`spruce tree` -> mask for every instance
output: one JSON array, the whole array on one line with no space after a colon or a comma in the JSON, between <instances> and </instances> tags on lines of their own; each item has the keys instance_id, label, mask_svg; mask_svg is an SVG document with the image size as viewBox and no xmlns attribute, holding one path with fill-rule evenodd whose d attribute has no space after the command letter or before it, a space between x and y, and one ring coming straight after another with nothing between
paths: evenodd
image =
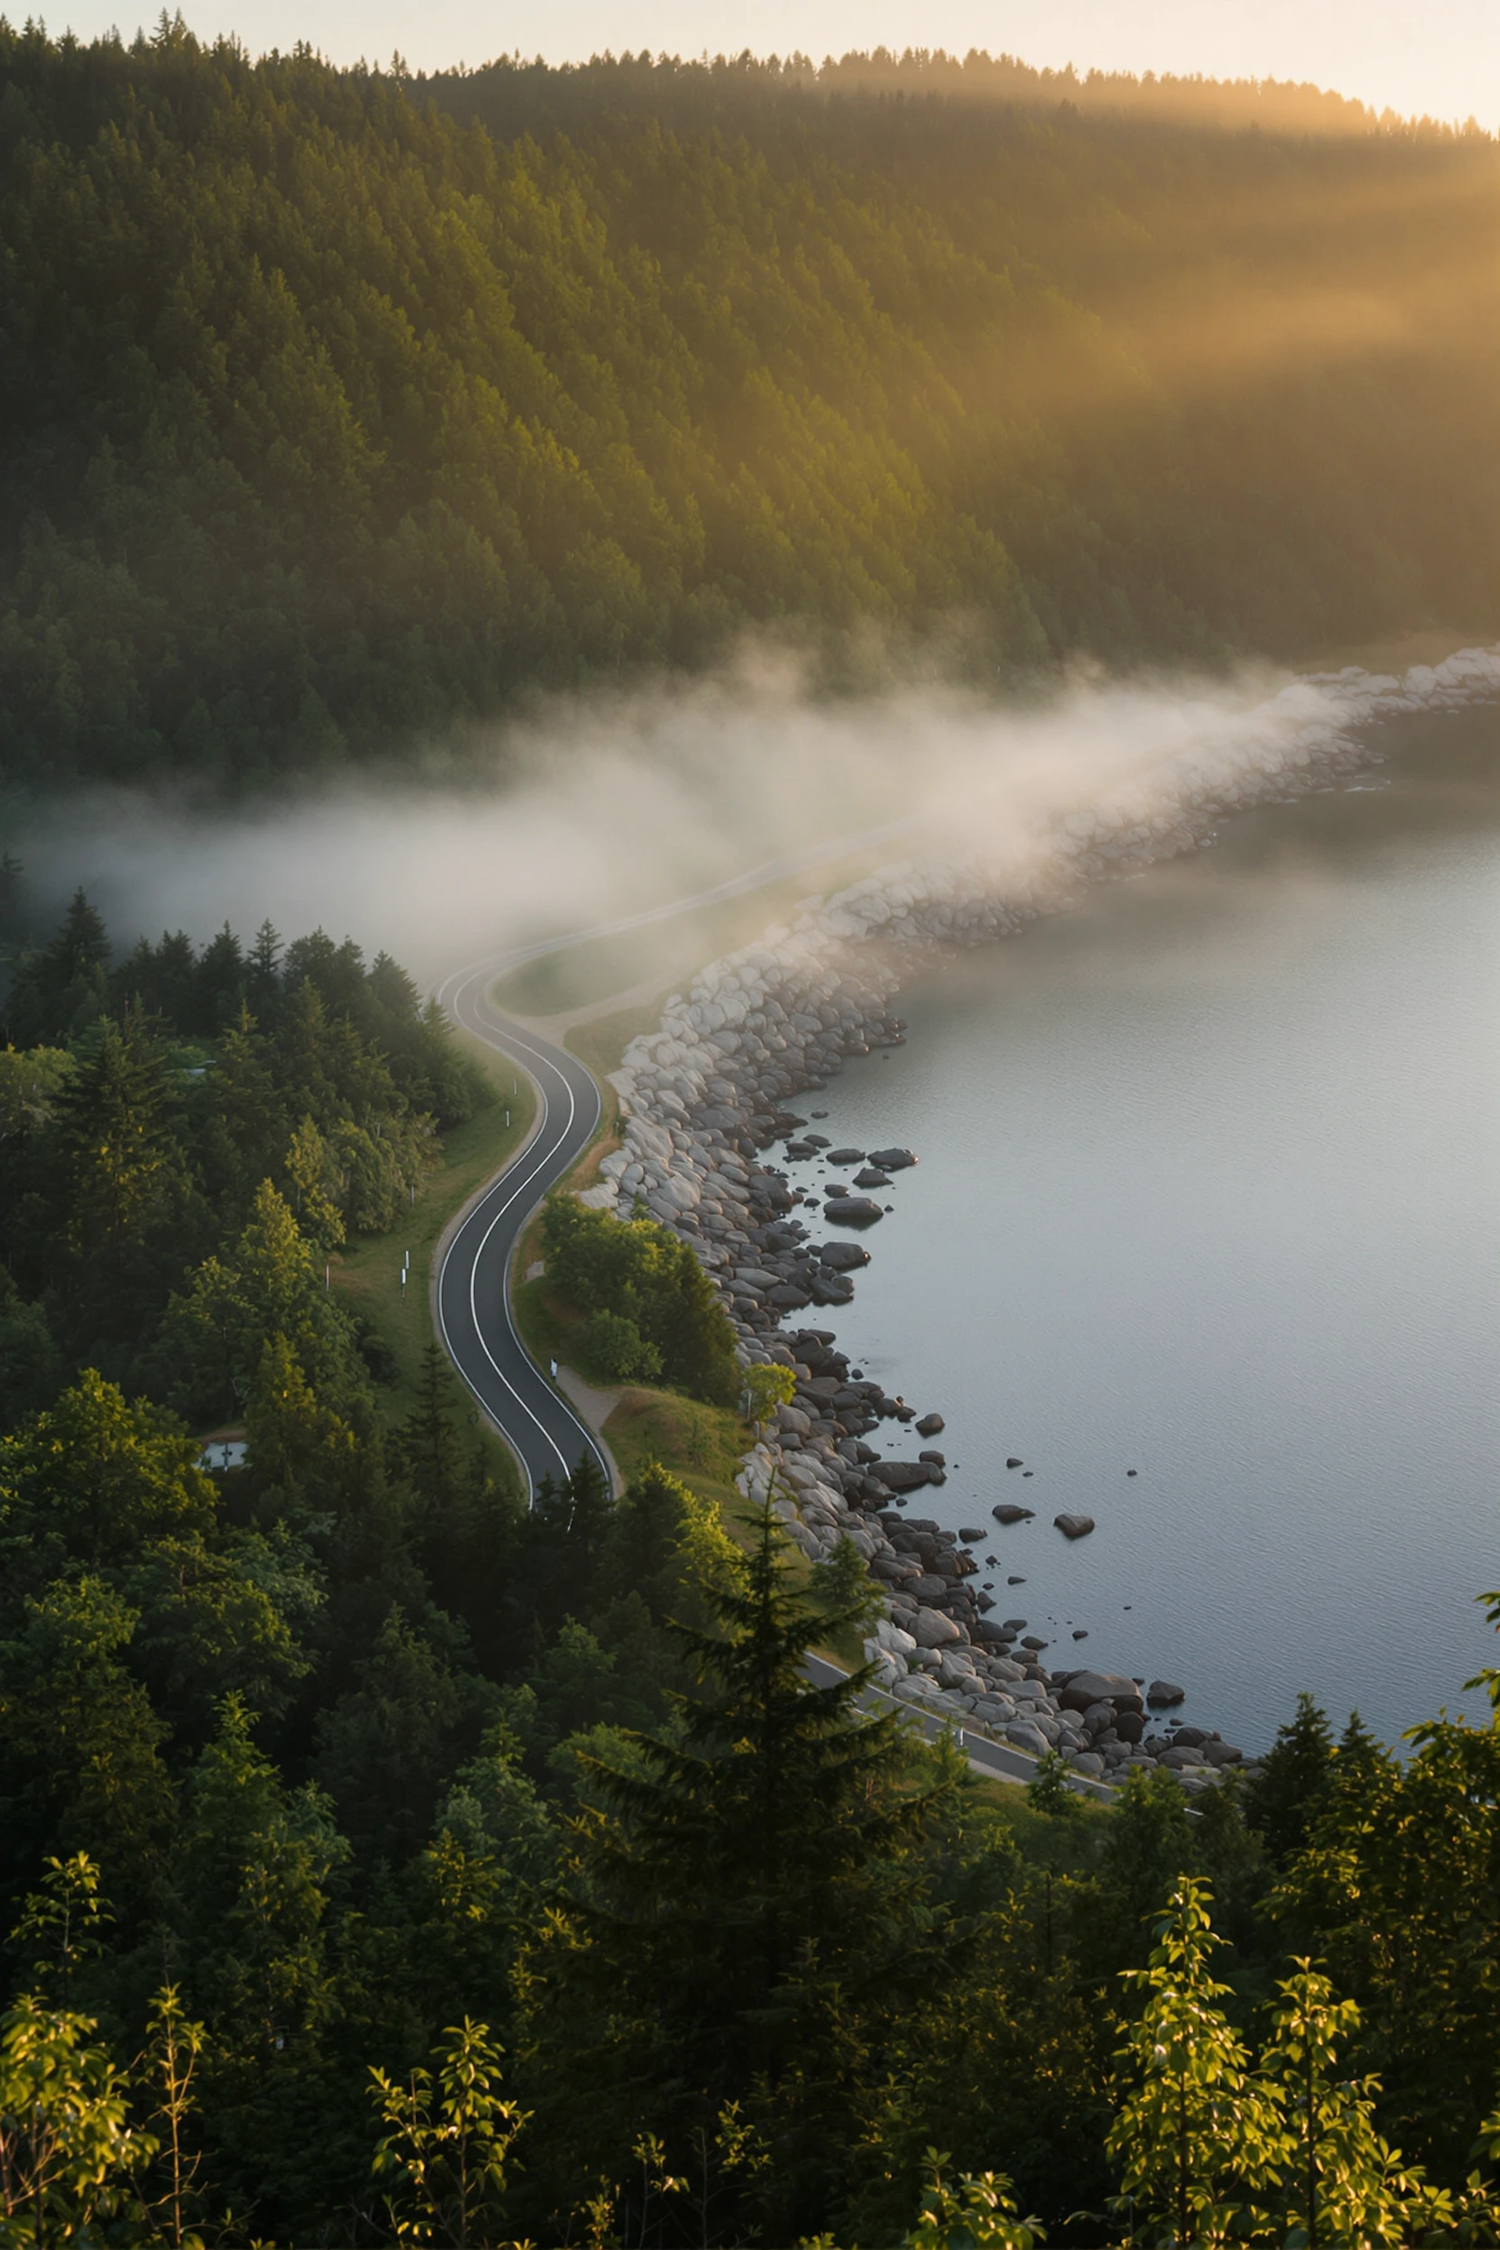
<instances>
[{"instance_id":1,"label":"spruce tree","mask_svg":"<svg viewBox=\"0 0 1500 2250\"><path fill-rule=\"evenodd\" d=\"M779 1522L768 1506L755 1519L749 1552L722 1584L704 1590L714 1624L707 1632L673 1627L698 1675L698 1694L677 1697L665 1738L631 1736L628 1769L587 1759L590 1806L577 1823L578 1855L571 1904L536 1965L556 1968L558 2003L585 2011L599 2066L590 2125L599 2154L645 2128L666 2135L669 2152L740 2104L756 2116L769 2159L750 2198L767 2239L790 2240L814 2221L855 2141L872 2049L897 2002L937 1968L939 1916L928 1907L917 1840L952 1781L921 1782L898 1716L869 1717L859 1706L867 1671L821 1686L808 1679L806 1648L831 1622L798 1585Z\"/></svg>"},{"instance_id":2,"label":"spruce tree","mask_svg":"<svg viewBox=\"0 0 1500 2250\"><path fill-rule=\"evenodd\" d=\"M1326 1797L1334 1753L1331 1731L1325 1714L1305 1691L1298 1696L1295 1718L1278 1731L1276 1741L1246 1793L1246 1817L1262 1834L1274 1864L1281 1866L1306 1844L1314 1816Z\"/></svg>"}]
</instances>

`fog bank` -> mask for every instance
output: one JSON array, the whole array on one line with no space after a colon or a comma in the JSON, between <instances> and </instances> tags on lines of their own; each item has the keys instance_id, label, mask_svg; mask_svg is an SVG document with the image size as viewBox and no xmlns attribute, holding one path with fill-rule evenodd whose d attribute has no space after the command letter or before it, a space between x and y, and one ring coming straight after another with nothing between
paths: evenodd
<instances>
[{"instance_id":1,"label":"fog bank","mask_svg":"<svg viewBox=\"0 0 1500 2250\"><path fill-rule=\"evenodd\" d=\"M425 981L466 962L666 905L759 868L780 873L817 862L877 841L895 857L928 850L1024 861L1062 821L1103 803L1175 794L1184 774L1252 758L1296 767L1302 746L1359 731L1396 712L1500 694L1500 656L1467 650L1438 668L1417 667L1400 680L1355 672L1297 681L1259 667L1223 683L1191 680L1109 683L1080 677L1042 706L1000 709L958 692L921 687L839 702L812 699L791 668L748 664L710 681L553 704L541 716L494 739L495 785L454 789L350 779L295 804L211 814L148 796L96 795L34 812L16 843L32 892L50 913L80 883L104 913L118 947L180 927L200 943L227 921L244 937L268 916L285 936L319 927L395 956Z\"/></svg>"}]
</instances>

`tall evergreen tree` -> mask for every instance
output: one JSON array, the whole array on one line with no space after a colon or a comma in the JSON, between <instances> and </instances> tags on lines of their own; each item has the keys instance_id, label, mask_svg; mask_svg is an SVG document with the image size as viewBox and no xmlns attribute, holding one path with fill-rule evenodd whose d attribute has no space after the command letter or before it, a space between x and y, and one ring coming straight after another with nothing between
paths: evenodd
<instances>
[{"instance_id":1,"label":"tall evergreen tree","mask_svg":"<svg viewBox=\"0 0 1500 2250\"><path fill-rule=\"evenodd\" d=\"M1334 1756L1333 1737L1325 1714L1305 1691L1298 1696L1295 1717L1279 1730L1274 1744L1246 1793L1246 1817L1262 1834L1273 1862L1283 1866L1308 1840L1313 1820L1326 1795Z\"/></svg>"},{"instance_id":2,"label":"tall evergreen tree","mask_svg":"<svg viewBox=\"0 0 1500 2250\"><path fill-rule=\"evenodd\" d=\"M794 1583L789 1552L773 1511L761 1509L741 1566L708 1595L713 1630L676 1629L698 1672L699 1693L678 1698L666 1738L628 1737L629 1762L585 1761L594 1805L580 1816L572 1898L533 1964L568 2008L582 2008L599 2051L599 2099L588 2129L623 2151L631 2133L649 2127L683 2150L694 2129L711 2133L729 2104L747 2105L774 2156L734 2222L746 2226L757 2198L769 2239L789 2240L813 2222L855 2137L863 2071L881 2020L935 1961L917 1843L950 1783L916 1783L899 1719L860 1711L864 1672L822 1687L807 1678L806 1647L829 1623Z\"/></svg>"}]
</instances>

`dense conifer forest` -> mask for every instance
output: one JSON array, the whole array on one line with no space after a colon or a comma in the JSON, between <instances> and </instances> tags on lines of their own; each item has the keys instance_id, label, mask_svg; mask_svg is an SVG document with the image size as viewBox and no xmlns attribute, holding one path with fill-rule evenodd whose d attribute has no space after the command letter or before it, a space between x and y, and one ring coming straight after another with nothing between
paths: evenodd
<instances>
[{"instance_id":1,"label":"dense conifer forest","mask_svg":"<svg viewBox=\"0 0 1500 2250\"><path fill-rule=\"evenodd\" d=\"M423 1187L439 1140L493 1108L493 1092L394 962L326 937L162 938L119 957L85 897L15 962L0 1073L0 1943L0 2239L7 2243L889 2245L1029 2247L1038 2220L1061 2242L1495 2243L1500 1730L1435 1721L1406 1761L1304 1701L1261 1768L1188 1803L1171 1771L1133 1775L1112 1812L1081 1803L1052 1760L1026 1791L978 1782L958 1755L860 1707L858 1645L872 1590L851 1545L815 1568L721 1478L745 1442L728 1328L675 1235L555 1199L544 1222L553 1286L590 1352L629 1354L649 1409L697 1417L682 1474L641 1451L618 1498L588 1465L525 1508L502 1456L485 1445L434 1341L399 1412L386 1339L327 1278L341 1246L382 1234ZM802 1668L810 1644L853 1663L844 1684L812 1690ZM238 1466L202 1451L214 1433L248 1445Z\"/></svg>"},{"instance_id":2,"label":"dense conifer forest","mask_svg":"<svg viewBox=\"0 0 1500 2250\"><path fill-rule=\"evenodd\" d=\"M630 57L562 71L510 63L434 77L329 67L305 50L257 62L165 21L131 46L0 30L0 742L12 782L180 777L229 788L457 737L534 688L709 661L751 626L814 644L834 682L884 648L928 652L991 688L1082 651L1113 665L1287 655L1427 624L1495 631L1498 150L1487 136L1405 124L1305 90L1063 78L973 57L688 65Z\"/></svg>"}]
</instances>

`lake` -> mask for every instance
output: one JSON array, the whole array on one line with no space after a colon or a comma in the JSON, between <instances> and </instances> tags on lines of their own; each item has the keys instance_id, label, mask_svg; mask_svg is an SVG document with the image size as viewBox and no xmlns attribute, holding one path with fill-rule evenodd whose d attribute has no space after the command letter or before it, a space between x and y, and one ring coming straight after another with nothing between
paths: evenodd
<instances>
[{"instance_id":1,"label":"lake","mask_svg":"<svg viewBox=\"0 0 1500 2250\"><path fill-rule=\"evenodd\" d=\"M1473 1598L1500 1580L1500 714L1488 709L1401 722L1374 741L1385 762L1364 782L1227 822L1211 851L1093 891L1081 908L961 960L902 996L910 1042L893 1055L852 1061L814 1104L834 1145L910 1145L922 1161L894 1183L852 1306L823 1316L865 1372L947 1418L948 1482L909 1504L951 1526L985 1523L998 1616L1022 1616L1051 1642L1048 1659L1181 1681L1190 1715L1251 1750L1265 1747L1306 1687L1340 1725L1352 1707L1387 1741L1438 1708L1486 1710L1461 1684L1500 1650ZM1061 1509L1094 1515L1095 1534L1071 1545L1051 1524ZM1036 1509L1036 1521L1001 1531L988 1512L1002 1498Z\"/></svg>"}]
</instances>

